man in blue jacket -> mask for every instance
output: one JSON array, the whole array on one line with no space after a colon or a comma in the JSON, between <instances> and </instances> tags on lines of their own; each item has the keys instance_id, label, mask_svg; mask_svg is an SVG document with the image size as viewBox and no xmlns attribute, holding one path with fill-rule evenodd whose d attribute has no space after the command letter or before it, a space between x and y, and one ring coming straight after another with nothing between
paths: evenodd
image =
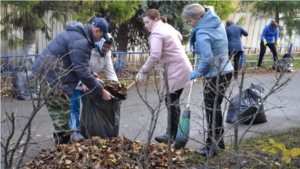
<instances>
[{"instance_id":1,"label":"man in blue jacket","mask_svg":"<svg viewBox=\"0 0 300 169\"><path fill-rule=\"evenodd\" d=\"M109 40L107 33L108 31L108 22L103 18L94 18L91 24L83 24L80 22L75 22L67 25L66 29L61 32L48 44L34 63L32 68L36 73L36 75L41 77L49 88L47 93L46 106L52 119L55 130L54 137L56 145L68 143L70 139L71 130L69 125L70 113L70 104L69 99L72 95L72 93L80 80L95 94L101 94L104 100L110 100L113 96L107 91L103 87L100 82L96 80L89 66L91 51L94 47L94 42L98 41L103 37L108 40Z\"/></svg>"},{"instance_id":2,"label":"man in blue jacket","mask_svg":"<svg viewBox=\"0 0 300 169\"><path fill-rule=\"evenodd\" d=\"M268 46L272 53L273 55L273 59L275 63L278 59L277 57L277 53L276 46L280 45L279 44L279 31L277 22L273 21L271 21L271 23L264 27L261 37L260 50L259 58L257 67L260 67L262 63L263 58L266 51L266 46Z\"/></svg>"}]
</instances>

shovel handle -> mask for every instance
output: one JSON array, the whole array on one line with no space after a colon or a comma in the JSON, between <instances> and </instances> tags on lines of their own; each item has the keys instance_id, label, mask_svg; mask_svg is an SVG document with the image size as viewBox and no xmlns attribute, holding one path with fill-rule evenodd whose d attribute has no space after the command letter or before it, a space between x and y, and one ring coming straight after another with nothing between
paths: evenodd
<instances>
[{"instance_id":1,"label":"shovel handle","mask_svg":"<svg viewBox=\"0 0 300 169\"><path fill-rule=\"evenodd\" d=\"M188 96L187 106L185 107L189 108L190 99L192 91L193 84L195 80L196 79L192 80L191 85L190 83L190 88ZM197 62L197 58L198 58L196 53L193 51L194 59L194 70L196 70Z\"/></svg>"},{"instance_id":2,"label":"shovel handle","mask_svg":"<svg viewBox=\"0 0 300 169\"><path fill-rule=\"evenodd\" d=\"M132 82L132 83L128 85L126 89L128 90L135 85L135 81Z\"/></svg>"}]
</instances>

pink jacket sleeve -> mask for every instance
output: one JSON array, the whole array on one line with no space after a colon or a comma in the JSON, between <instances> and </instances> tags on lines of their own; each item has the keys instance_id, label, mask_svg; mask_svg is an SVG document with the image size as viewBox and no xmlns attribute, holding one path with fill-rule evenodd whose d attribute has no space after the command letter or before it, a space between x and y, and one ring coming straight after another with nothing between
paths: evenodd
<instances>
[{"instance_id":1,"label":"pink jacket sleeve","mask_svg":"<svg viewBox=\"0 0 300 169\"><path fill-rule=\"evenodd\" d=\"M179 40L182 41L182 36L180 32L176 30L177 31L177 35Z\"/></svg>"},{"instance_id":2,"label":"pink jacket sleeve","mask_svg":"<svg viewBox=\"0 0 300 169\"><path fill-rule=\"evenodd\" d=\"M163 40L161 36L157 35L151 35L151 37L149 39L150 51L150 55L142 68L144 73L150 73L153 69L154 64L159 62L161 59L162 50L163 44Z\"/></svg>"}]
</instances>

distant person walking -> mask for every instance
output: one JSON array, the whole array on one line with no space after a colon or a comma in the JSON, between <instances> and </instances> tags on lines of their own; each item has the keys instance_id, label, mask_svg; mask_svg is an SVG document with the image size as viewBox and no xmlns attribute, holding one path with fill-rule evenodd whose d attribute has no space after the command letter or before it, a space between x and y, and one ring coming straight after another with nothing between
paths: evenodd
<instances>
[{"instance_id":1,"label":"distant person walking","mask_svg":"<svg viewBox=\"0 0 300 169\"><path fill-rule=\"evenodd\" d=\"M271 21L271 23L264 27L261 37L260 50L259 58L257 67L261 67L262 61L266 51L266 46L268 46L271 51L273 55L274 64L275 66L275 62L278 61L276 46L280 45L279 44L279 34L278 23L274 21ZM273 68L275 68L274 65Z\"/></svg>"},{"instance_id":2,"label":"distant person walking","mask_svg":"<svg viewBox=\"0 0 300 169\"><path fill-rule=\"evenodd\" d=\"M244 50L244 46L242 42L242 35L247 36L248 36L248 32L241 26L240 25L236 25L232 20L228 20L226 23L226 30L228 41L228 49L230 60L233 56L234 66L234 79L237 79L238 77L238 72L240 68L240 57L242 54Z\"/></svg>"}]
</instances>

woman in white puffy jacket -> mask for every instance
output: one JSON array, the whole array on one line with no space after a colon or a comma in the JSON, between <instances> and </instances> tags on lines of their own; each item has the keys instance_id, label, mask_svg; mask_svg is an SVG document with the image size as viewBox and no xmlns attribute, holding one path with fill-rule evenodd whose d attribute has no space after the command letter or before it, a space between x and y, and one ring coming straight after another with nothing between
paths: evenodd
<instances>
[{"instance_id":1,"label":"woman in white puffy jacket","mask_svg":"<svg viewBox=\"0 0 300 169\"><path fill-rule=\"evenodd\" d=\"M99 41L95 43L95 48L92 50L89 65L92 71L94 71L94 74L96 77L98 72L104 71L108 80L117 81L118 81L118 79L113 66L110 49L114 42L114 40L110 34L108 33L110 40L111 41L107 41L103 38ZM80 100L84 101L82 95L86 92L87 88L85 85L80 82L79 83L80 85L74 89L72 96L70 99L71 109L71 114L69 124L70 122L70 126L73 131L73 133L71 137L71 141L74 142L78 142L83 140L84 138L78 130L80 124L79 120L80 108Z\"/></svg>"}]
</instances>

